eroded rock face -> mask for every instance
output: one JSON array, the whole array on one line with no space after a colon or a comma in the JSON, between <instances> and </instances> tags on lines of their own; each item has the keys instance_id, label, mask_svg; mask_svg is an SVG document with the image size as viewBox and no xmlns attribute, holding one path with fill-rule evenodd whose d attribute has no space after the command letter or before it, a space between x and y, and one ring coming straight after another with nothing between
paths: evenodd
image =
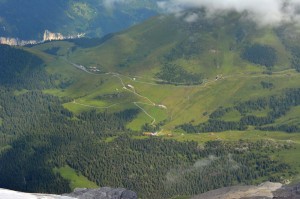
<instances>
[{"instance_id":1,"label":"eroded rock face","mask_svg":"<svg viewBox=\"0 0 300 199\"><path fill-rule=\"evenodd\" d=\"M65 37L60 33L53 33L48 30L45 30L43 37L43 41L47 41L58 40L63 40Z\"/></svg>"},{"instance_id":2,"label":"eroded rock face","mask_svg":"<svg viewBox=\"0 0 300 199\"><path fill-rule=\"evenodd\" d=\"M136 199L138 198L136 193L132 191L121 188L115 188L117 189L106 187L101 187L103 188L93 189L75 189L75 191L73 193L69 194L64 194L64 196L67 196L80 199Z\"/></svg>"},{"instance_id":3,"label":"eroded rock face","mask_svg":"<svg viewBox=\"0 0 300 199\"><path fill-rule=\"evenodd\" d=\"M68 35L66 36L61 33L55 33L48 31L50 30L45 30L43 37L43 41L40 42L42 42L56 40L72 39L76 39L81 38L85 36L85 33L76 34L72 35Z\"/></svg>"},{"instance_id":4,"label":"eroded rock face","mask_svg":"<svg viewBox=\"0 0 300 199\"><path fill-rule=\"evenodd\" d=\"M63 34L59 33L54 33L47 30L46 29L43 36L43 40L40 41L36 40L22 40L18 38L12 38L4 37L0 37L0 44L4 44L12 46L19 46L32 45L42 43L48 41L58 40L71 39L81 38L85 36L85 34L84 33L73 35L64 36Z\"/></svg>"},{"instance_id":5,"label":"eroded rock face","mask_svg":"<svg viewBox=\"0 0 300 199\"><path fill-rule=\"evenodd\" d=\"M28 40L28 41L17 39L19 38L12 38L0 37L0 44L4 44L12 46L22 46L30 44L37 44L38 42L34 40Z\"/></svg>"},{"instance_id":6,"label":"eroded rock face","mask_svg":"<svg viewBox=\"0 0 300 199\"><path fill-rule=\"evenodd\" d=\"M0 44L13 45L18 45L18 43L17 39L13 38L10 38L0 37Z\"/></svg>"}]
</instances>

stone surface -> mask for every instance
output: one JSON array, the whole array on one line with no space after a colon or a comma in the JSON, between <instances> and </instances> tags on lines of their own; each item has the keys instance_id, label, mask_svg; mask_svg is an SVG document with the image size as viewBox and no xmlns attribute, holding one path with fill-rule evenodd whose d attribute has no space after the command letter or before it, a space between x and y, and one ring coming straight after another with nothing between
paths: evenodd
<instances>
[{"instance_id":1,"label":"stone surface","mask_svg":"<svg viewBox=\"0 0 300 199\"><path fill-rule=\"evenodd\" d=\"M300 184L296 185L292 185L283 187L280 189L275 191L274 194L274 198L279 199L300 199Z\"/></svg>"},{"instance_id":2,"label":"stone surface","mask_svg":"<svg viewBox=\"0 0 300 199\"><path fill-rule=\"evenodd\" d=\"M45 194L27 193L14 191L0 188L0 199L74 199L74 198L66 196L53 195L49 194Z\"/></svg>"},{"instance_id":3,"label":"stone surface","mask_svg":"<svg viewBox=\"0 0 300 199\"><path fill-rule=\"evenodd\" d=\"M93 189L75 189L75 191L73 193L69 194L64 194L64 196L75 197L73 198L84 199L136 199L138 198L136 193L129 190L127 190L123 188L119 188L101 187L103 188Z\"/></svg>"},{"instance_id":4,"label":"stone surface","mask_svg":"<svg viewBox=\"0 0 300 199\"><path fill-rule=\"evenodd\" d=\"M92 189L75 189L73 193L60 195L43 194L31 193L26 193L9 190L0 188L0 199L136 199L138 198L136 193L132 191L124 189L125 188L116 188L102 187L104 188Z\"/></svg>"},{"instance_id":5,"label":"stone surface","mask_svg":"<svg viewBox=\"0 0 300 199\"><path fill-rule=\"evenodd\" d=\"M191 199L276 199L300 199L300 184L296 185L282 186L283 185L279 183L275 183L267 182L257 186L235 186L223 188L211 191L192 197Z\"/></svg>"}]
</instances>

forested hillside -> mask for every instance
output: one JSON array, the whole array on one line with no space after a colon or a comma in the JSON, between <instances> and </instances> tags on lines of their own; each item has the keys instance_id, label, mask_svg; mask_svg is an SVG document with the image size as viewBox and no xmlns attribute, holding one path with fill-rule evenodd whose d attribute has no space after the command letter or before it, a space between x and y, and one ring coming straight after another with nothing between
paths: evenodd
<instances>
[{"instance_id":1,"label":"forested hillside","mask_svg":"<svg viewBox=\"0 0 300 199\"><path fill-rule=\"evenodd\" d=\"M299 28L293 24L284 24L277 27L259 27L242 13L228 12L212 17L205 17L205 10L192 10L180 15L164 15L152 18L141 24L119 33L110 34L103 38L57 41L19 48L0 46L0 68L3 72L0 77L0 187L24 191L58 193L69 192L71 188L100 186L123 187L138 193L140 198L148 199L185 198L217 188L239 184L257 184L267 181L286 183L299 182L300 164L299 156L300 146L300 105L298 36ZM79 9L88 8L90 1L83 5L78 1L65 1L61 4L76 3L75 12L86 17L93 16L93 12L84 12ZM185 19L193 13L198 15L198 20L190 23Z\"/></svg>"},{"instance_id":2,"label":"forested hillside","mask_svg":"<svg viewBox=\"0 0 300 199\"><path fill-rule=\"evenodd\" d=\"M246 130L249 126L253 126L257 129L269 131L284 131L288 133L300 132L300 127L298 122L293 125L286 125L288 124L278 125L274 124L276 120L281 117L286 115L290 110L300 105L300 89L291 89L286 91L283 95L277 96L272 96L268 98L261 98L256 100L248 101L240 103L233 107L219 107L217 110L210 114L208 122L194 126L190 124L184 124L178 127L184 130L189 133L212 132L219 132L231 130ZM224 116L235 111L239 112L240 118L238 121L224 121ZM258 116L251 114L255 111L265 111L269 110L265 116Z\"/></svg>"},{"instance_id":3,"label":"forested hillside","mask_svg":"<svg viewBox=\"0 0 300 199\"><path fill-rule=\"evenodd\" d=\"M271 160L269 155L277 151L288 150L293 145L283 145L265 141L255 143L247 142L224 143L219 141L208 142L203 148L199 148L197 142L180 142L158 138L152 138L139 140L131 138L132 133L126 130L124 126L138 111L133 110L112 114L104 113L88 112L75 116L61 106L57 98L37 92L29 92L15 97L12 92L2 89L0 102L2 108L0 116L2 120L1 131L1 145L9 144L11 146L3 149L0 156L0 187L23 191L60 193L69 192L68 182L59 175L53 172L53 168L68 165L101 186L120 186L136 191L143 198L168 198L179 194L190 195L204 192L213 189L238 183L250 183L263 180L278 181L283 174L287 177L297 174L289 165L278 160ZM115 139L109 140L112 135Z\"/></svg>"},{"instance_id":4,"label":"forested hillside","mask_svg":"<svg viewBox=\"0 0 300 199\"><path fill-rule=\"evenodd\" d=\"M40 58L30 53L20 49L13 48L9 46L5 45L0 45L0 85L8 86L12 88L19 88L30 89L41 88L39 89L45 88L49 88L51 85L51 81L49 76L46 72L43 60Z\"/></svg>"}]
</instances>

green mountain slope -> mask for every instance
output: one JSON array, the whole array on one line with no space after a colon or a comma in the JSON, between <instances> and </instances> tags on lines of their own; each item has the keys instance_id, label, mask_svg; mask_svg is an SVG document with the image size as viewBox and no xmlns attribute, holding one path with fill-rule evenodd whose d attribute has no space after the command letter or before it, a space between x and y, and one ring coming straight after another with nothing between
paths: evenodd
<instances>
[{"instance_id":1,"label":"green mountain slope","mask_svg":"<svg viewBox=\"0 0 300 199\"><path fill-rule=\"evenodd\" d=\"M289 29L296 31L296 27L291 24L281 28L258 27L252 21L241 21L242 15L237 13L230 13L225 16L208 19L204 17L197 22L191 23L184 21L184 17L162 16L151 19L126 31L93 41L93 45L84 45L92 42L88 40L61 42L53 42L33 47L33 49L49 52L55 50L54 56L58 56L57 62L49 64L48 69L51 73L61 73L63 81L71 83L64 90L54 89L46 91L59 96L69 97L76 101L65 103L65 107L76 113L93 108L103 109L111 111L122 110L132 107L137 107L142 110L138 118L127 126L134 130L139 130L147 123L161 126L166 130L170 130L182 124L187 123L197 124L208 121L209 115L220 107L232 106L250 100L255 100L261 97L283 95L286 88L298 88L299 74L294 70L297 59L293 49L297 47L291 45L285 38L285 30ZM87 71L78 70L73 64L85 66ZM268 110L264 110L266 115Z\"/></svg>"},{"instance_id":2,"label":"green mountain slope","mask_svg":"<svg viewBox=\"0 0 300 199\"><path fill-rule=\"evenodd\" d=\"M112 70L112 68L119 71L129 72L137 74L142 73L145 68L157 69L167 62L178 64L182 64L185 69L195 72L200 72L206 74L206 77L215 76L216 73L229 74L237 70L262 70L262 68L256 67L242 59L240 55L252 44L266 45L275 48L278 60L275 64L275 69L279 70L289 68L289 54L275 32L270 28L260 28L250 21L238 21L242 16L236 13L232 13L227 15L225 19L220 17L208 20L205 18L194 23L189 23L184 21L184 17L178 18L165 16L152 19L121 34L116 35L100 46L90 49L85 49L74 53L75 61L80 61L84 64L100 64ZM88 62L85 58L89 59Z\"/></svg>"},{"instance_id":3,"label":"green mountain slope","mask_svg":"<svg viewBox=\"0 0 300 199\"><path fill-rule=\"evenodd\" d=\"M284 182L299 182L300 163L299 158L300 140L299 127L300 102L299 81L298 27L293 24L287 24L276 28L268 27L257 27L253 22L241 20L242 15L237 13L229 13L224 16L212 18L200 18L197 22L189 23L184 20L186 16L162 16L156 17L120 33L108 35L100 39L86 39L49 42L31 47L9 48L13 52L19 52L27 58L9 56L7 60L1 60L1 67L15 75L9 68L20 71L27 70L41 68L46 80L50 83L47 87L26 87L27 82L11 88L2 83L0 89L0 180L0 186L16 190L58 193L67 192L77 182L88 187L101 186L125 187L138 193L140 198L170 198L179 197L188 198L193 195L224 186L240 184L258 184L265 181ZM29 58L42 60L45 67L31 62ZM158 135L148 138L150 132ZM41 80L35 76L32 80Z\"/></svg>"}]
</instances>

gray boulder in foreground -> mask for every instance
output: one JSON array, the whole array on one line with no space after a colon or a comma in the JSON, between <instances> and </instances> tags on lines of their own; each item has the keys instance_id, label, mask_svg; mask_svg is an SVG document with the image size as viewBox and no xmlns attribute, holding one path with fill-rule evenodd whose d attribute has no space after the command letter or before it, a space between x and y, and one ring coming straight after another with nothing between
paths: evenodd
<instances>
[{"instance_id":1,"label":"gray boulder in foreground","mask_svg":"<svg viewBox=\"0 0 300 199\"><path fill-rule=\"evenodd\" d=\"M138 198L136 193L132 191L124 189L125 188L119 188L101 187L103 188L93 189L75 189L73 193L69 194L64 194L64 196L68 196L73 198L82 199L136 199Z\"/></svg>"}]
</instances>

